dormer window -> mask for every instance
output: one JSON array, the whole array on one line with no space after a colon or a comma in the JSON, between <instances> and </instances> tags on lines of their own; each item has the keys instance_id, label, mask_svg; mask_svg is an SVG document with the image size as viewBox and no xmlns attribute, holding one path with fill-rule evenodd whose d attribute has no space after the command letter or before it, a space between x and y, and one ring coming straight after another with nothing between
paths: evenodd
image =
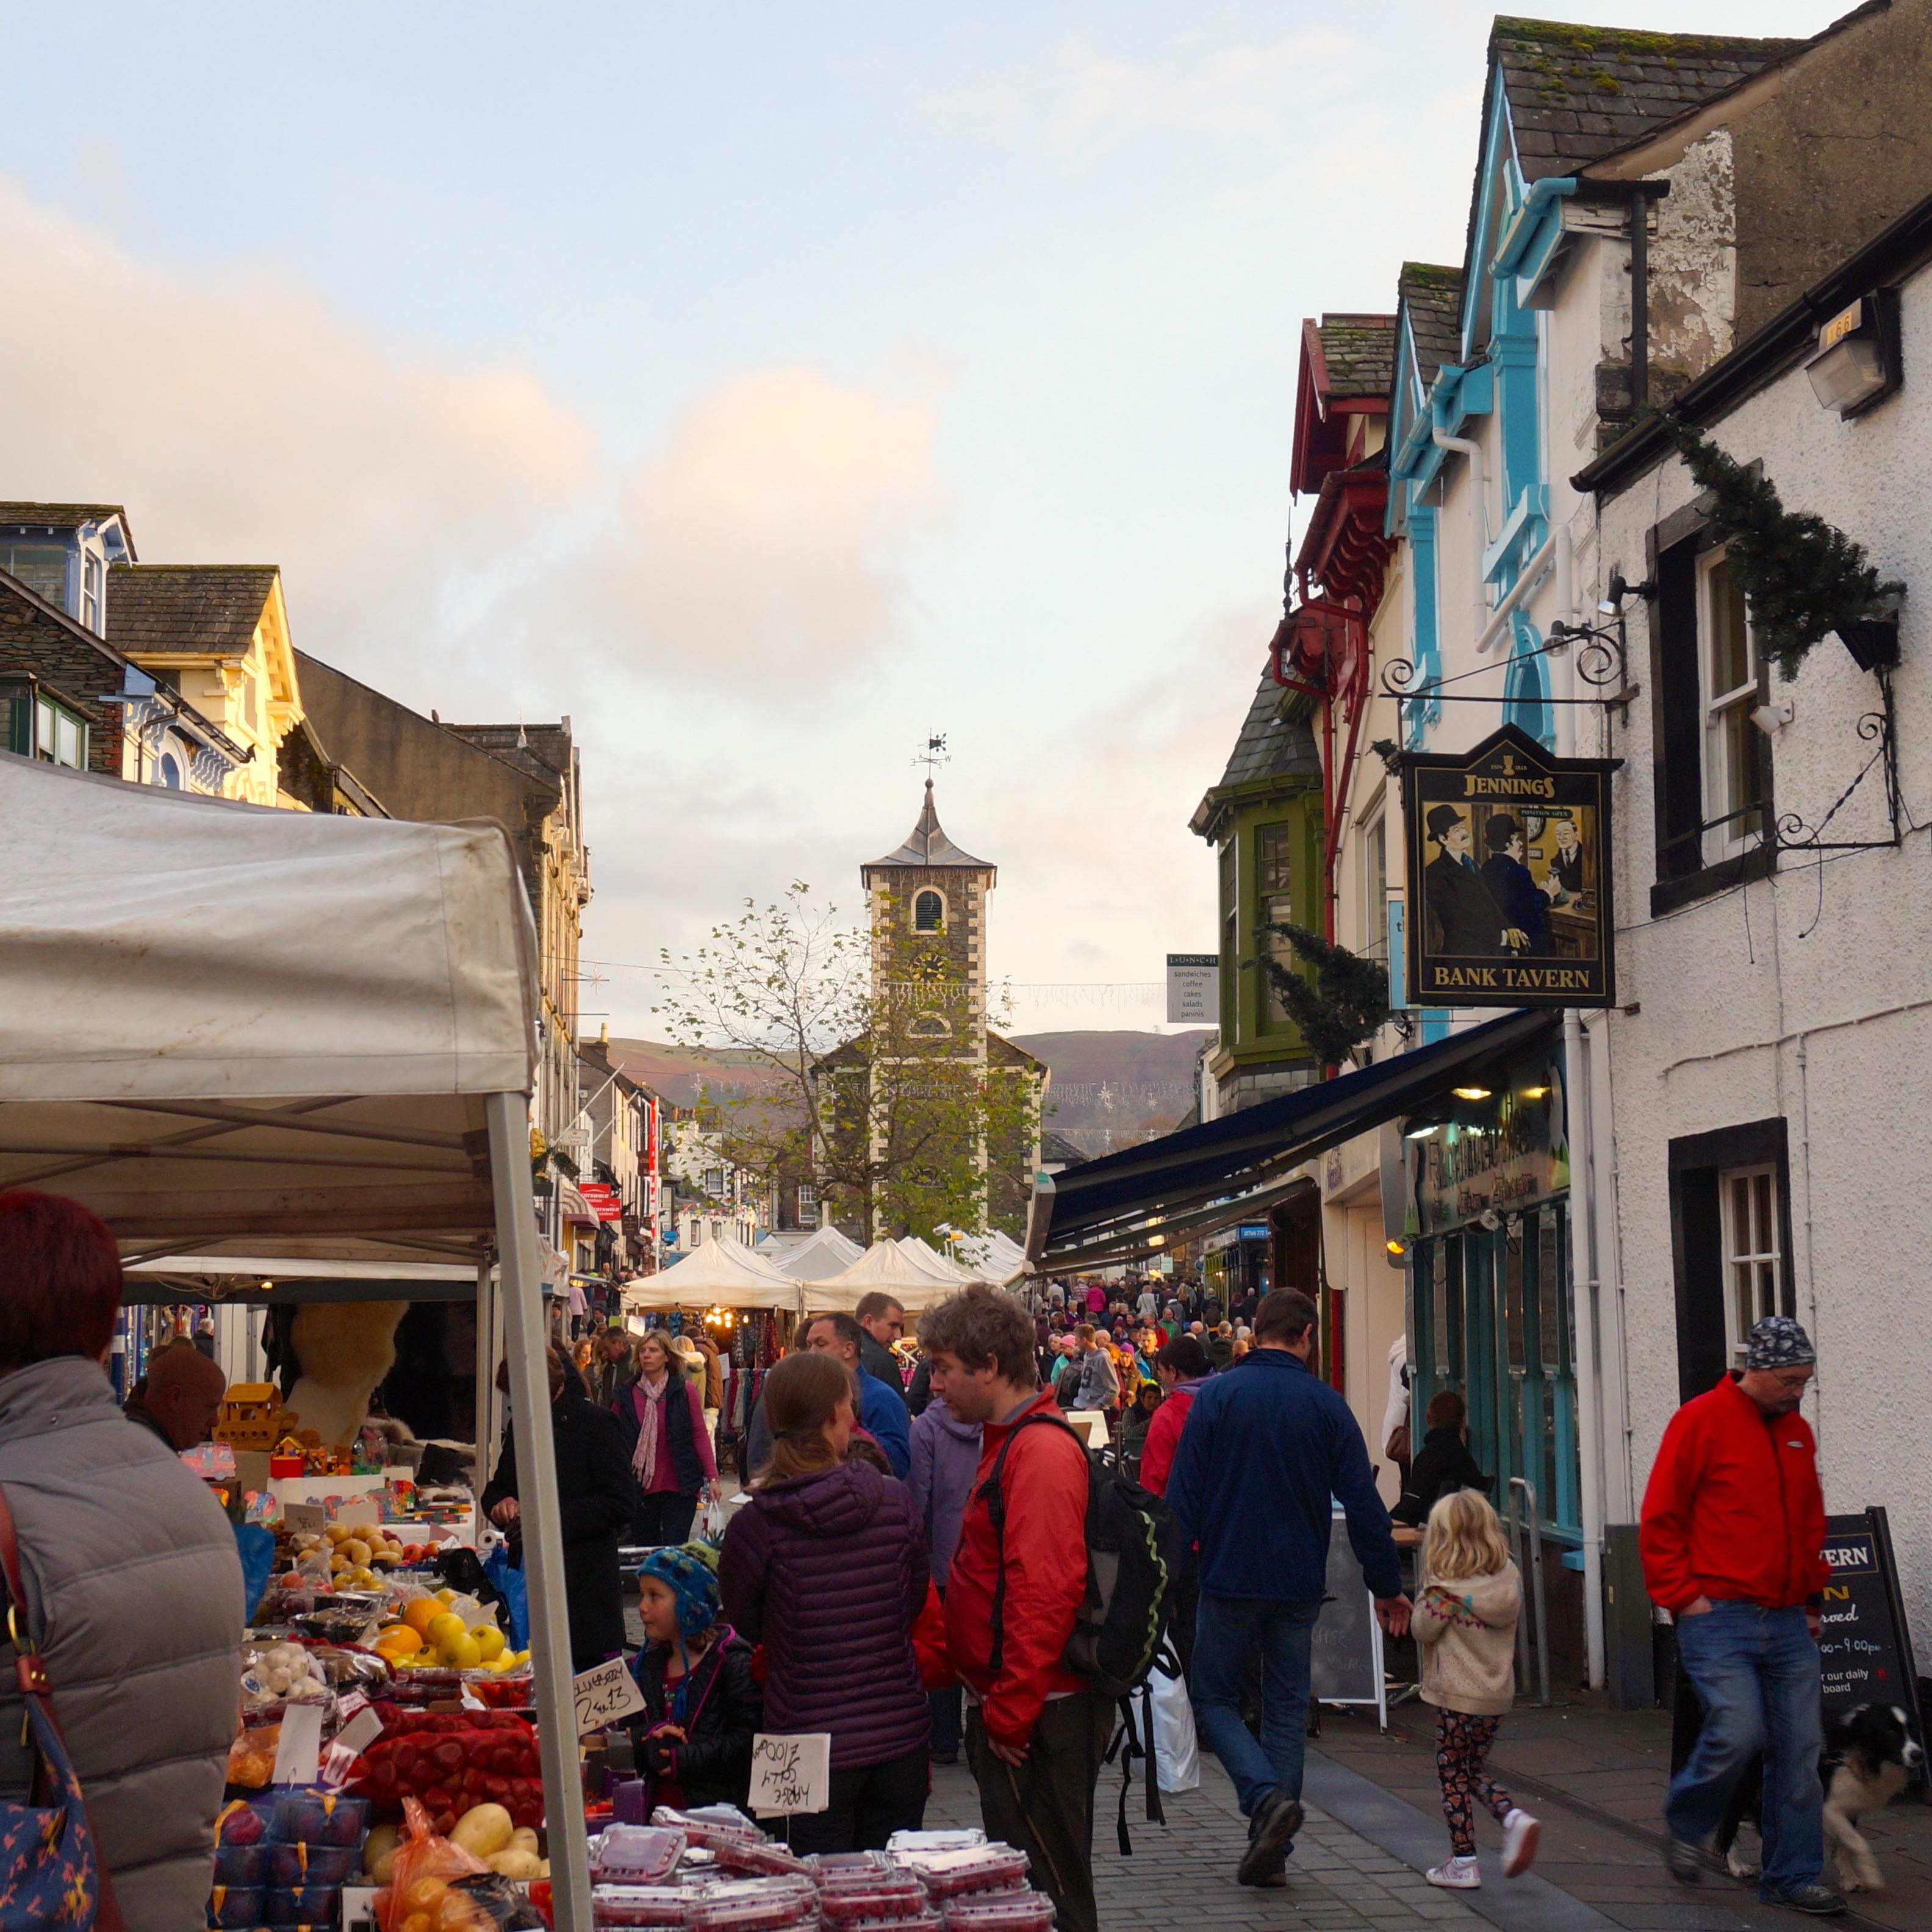
<instances>
[{"instance_id":1,"label":"dormer window","mask_svg":"<svg viewBox=\"0 0 1932 1932\"><path fill-rule=\"evenodd\" d=\"M941 932L944 925L944 904L941 895L935 890L927 890L918 892L914 902L914 930L922 933Z\"/></svg>"},{"instance_id":2,"label":"dormer window","mask_svg":"<svg viewBox=\"0 0 1932 1932\"><path fill-rule=\"evenodd\" d=\"M98 635L105 636L105 628L103 596L104 584L104 564L100 556L90 553L83 555L81 622Z\"/></svg>"},{"instance_id":3,"label":"dormer window","mask_svg":"<svg viewBox=\"0 0 1932 1932\"><path fill-rule=\"evenodd\" d=\"M0 568L3 568L48 602L64 610L68 608L68 553L64 545L46 542L0 542Z\"/></svg>"}]
</instances>

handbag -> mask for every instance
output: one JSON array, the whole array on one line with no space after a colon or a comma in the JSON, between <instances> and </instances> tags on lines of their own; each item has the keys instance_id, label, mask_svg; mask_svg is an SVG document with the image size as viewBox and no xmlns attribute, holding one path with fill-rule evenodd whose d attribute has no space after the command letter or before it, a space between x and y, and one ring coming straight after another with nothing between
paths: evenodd
<instances>
[{"instance_id":1,"label":"handbag","mask_svg":"<svg viewBox=\"0 0 1932 1932\"><path fill-rule=\"evenodd\" d=\"M26 1710L27 1730L35 1766L27 1805L0 1798L0 1899L5 1900L8 1927L96 1928L96 1932L126 1932L110 1876L99 1858L97 1839L76 1773L68 1753L52 1705L52 1688L43 1660L22 1629L25 1598L20 1580L16 1534L3 1488L0 1490L0 1576L5 1584L7 1630L15 1652L14 1672Z\"/></svg>"}]
</instances>

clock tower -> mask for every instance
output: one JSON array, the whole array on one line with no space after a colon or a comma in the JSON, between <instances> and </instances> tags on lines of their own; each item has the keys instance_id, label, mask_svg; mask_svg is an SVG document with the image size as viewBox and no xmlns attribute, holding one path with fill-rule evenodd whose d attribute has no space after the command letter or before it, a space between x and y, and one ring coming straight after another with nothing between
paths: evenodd
<instances>
[{"instance_id":1,"label":"clock tower","mask_svg":"<svg viewBox=\"0 0 1932 1932\"><path fill-rule=\"evenodd\" d=\"M892 985L933 989L933 1016L946 1022L931 1030L952 1032L968 1042L983 1032L987 1003L986 923L988 896L996 883L996 868L960 849L944 832L937 815L932 779L927 778L922 808L911 833L896 850L861 867L868 902L874 992Z\"/></svg>"}]
</instances>

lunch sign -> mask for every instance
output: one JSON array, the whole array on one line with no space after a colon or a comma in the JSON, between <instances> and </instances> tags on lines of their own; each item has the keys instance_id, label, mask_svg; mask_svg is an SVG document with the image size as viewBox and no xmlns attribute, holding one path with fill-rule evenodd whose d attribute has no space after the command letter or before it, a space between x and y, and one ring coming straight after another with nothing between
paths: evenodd
<instances>
[{"instance_id":1,"label":"lunch sign","mask_svg":"<svg viewBox=\"0 0 1932 1932\"><path fill-rule=\"evenodd\" d=\"M1610 777L1621 760L1556 758L1518 727L1506 724L1470 752L1458 754L1407 753L1401 759L1406 839L1408 1001L1416 1006L1604 1007L1615 1004Z\"/></svg>"}]
</instances>

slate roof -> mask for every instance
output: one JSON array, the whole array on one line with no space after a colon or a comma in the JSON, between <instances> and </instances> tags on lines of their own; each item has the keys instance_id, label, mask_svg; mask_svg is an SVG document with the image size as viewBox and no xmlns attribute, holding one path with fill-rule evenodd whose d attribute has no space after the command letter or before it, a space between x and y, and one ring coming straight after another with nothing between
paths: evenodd
<instances>
[{"instance_id":1,"label":"slate roof","mask_svg":"<svg viewBox=\"0 0 1932 1932\"><path fill-rule=\"evenodd\" d=\"M1324 400L1388 398L1393 378L1395 317L1384 314L1324 314L1317 326L1328 380Z\"/></svg>"},{"instance_id":2,"label":"slate roof","mask_svg":"<svg viewBox=\"0 0 1932 1932\"><path fill-rule=\"evenodd\" d=\"M965 853L946 836L937 818L932 779L926 780L924 804L912 832L898 849L861 868L866 872L878 867L916 867L956 866L988 871L994 869L989 863Z\"/></svg>"},{"instance_id":3,"label":"slate roof","mask_svg":"<svg viewBox=\"0 0 1932 1932\"><path fill-rule=\"evenodd\" d=\"M1514 123L1518 158L1526 181L1563 176L1636 140L1807 44L1804 40L1664 33L1498 16L1492 28L1492 76L1499 67Z\"/></svg>"},{"instance_id":4,"label":"slate roof","mask_svg":"<svg viewBox=\"0 0 1932 1932\"><path fill-rule=\"evenodd\" d=\"M245 655L250 645L280 572L276 565L116 566L110 572L106 604L109 643L127 654Z\"/></svg>"},{"instance_id":5,"label":"slate roof","mask_svg":"<svg viewBox=\"0 0 1932 1932\"><path fill-rule=\"evenodd\" d=\"M113 515L125 519L124 509L119 505L103 504L93 505L25 502L0 502L0 526L28 525L50 529L73 529L85 524L98 522Z\"/></svg>"},{"instance_id":6,"label":"slate roof","mask_svg":"<svg viewBox=\"0 0 1932 1932\"><path fill-rule=\"evenodd\" d=\"M1464 275L1460 268L1405 262L1399 278L1399 300L1408 314L1416 346L1420 381L1425 391L1432 385L1442 364L1456 360L1460 351L1460 320Z\"/></svg>"},{"instance_id":7,"label":"slate roof","mask_svg":"<svg viewBox=\"0 0 1932 1932\"><path fill-rule=\"evenodd\" d=\"M571 771L572 736L565 723L474 725L458 724L438 720L442 728L532 776L554 784Z\"/></svg>"},{"instance_id":8,"label":"slate roof","mask_svg":"<svg viewBox=\"0 0 1932 1932\"><path fill-rule=\"evenodd\" d=\"M1292 773L1318 776L1320 761L1312 732L1306 722L1292 722L1278 716L1277 708L1286 693L1274 682L1271 663L1264 664L1258 686L1216 790L1260 778Z\"/></svg>"}]
</instances>

